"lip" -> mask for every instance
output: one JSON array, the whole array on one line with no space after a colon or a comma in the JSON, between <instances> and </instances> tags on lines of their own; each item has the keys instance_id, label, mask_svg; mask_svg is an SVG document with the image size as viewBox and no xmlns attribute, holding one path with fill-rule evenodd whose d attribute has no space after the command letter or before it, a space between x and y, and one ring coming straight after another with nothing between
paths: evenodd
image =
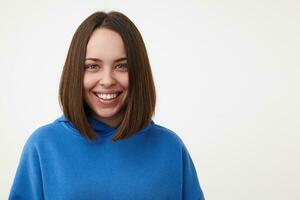
<instances>
[{"instance_id":1,"label":"lip","mask_svg":"<svg viewBox=\"0 0 300 200\"><path fill-rule=\"evenodd\" d=\"M112 107L116 106L120 99L120 97L123 95L120 95L124 92L118 91L113 91L115 92L109 91L111 92L92 92L94 97L97 100L95 101L101 105L101 106L106 107ZM96 93L109 94L116 93L118 94L116 98L109 100L104 100L100 98L96 95Z\"/></svg>"},{"instance_id":2,"label":"lip","mask_svg":"<svg viewBox=\"0 0 300 200\"><path fill-rule=\"evenodd\" d=\"M107 94L118 93L119 94L123 91L91 91L95 94L96 93Z\"/></svg>"}]
</instances>

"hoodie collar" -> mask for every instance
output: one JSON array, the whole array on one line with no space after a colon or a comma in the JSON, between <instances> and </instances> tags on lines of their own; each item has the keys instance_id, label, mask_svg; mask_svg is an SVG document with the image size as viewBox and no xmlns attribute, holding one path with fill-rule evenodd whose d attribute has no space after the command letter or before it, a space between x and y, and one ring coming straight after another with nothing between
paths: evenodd
<instances>
[{"instance_id":1,"label":"hoodie collar","mask_svg":"<svg viewBox=\"0 0 300 200\"><path fill-rule=\"evenodd\" d=\"M89 115L88 118L88 120L94 131L101 136L107 136L111 135L115 133L117 127L112 127L104 123ZM67 119L66 119L64 115L62 115L62 116L56 119L55 122L61 122L66 124L66 125L79 133L78 131L72 123ZM152 119L151 121L148 125L148 126L134 134L137 135L141 134L147 131L151 126L155 125L154 121Z\"/></svg>"},{"instance_id":2,"label":"hoodie collar","mask_svg":"<svg viewBox=\"0 0 300 200\"><path fill-rule=\"evenodd\" d=\"M89 116L88 119L89 122L95 132L100 134L103 135L107 135L116 131L116 128L113 127L106 124L99 120L98 120L92 116Z\"/></svg>"},{"instance_id":3,"label":"hoodie collar","mask_svg":"<svg viewBox=\"0 0 300 200\"><path fill-rule=\"evenodd\" d=\"M88 115L87 118L89 122L89 123L93 129L96 133L102 136L107 136L113 134L116 130L116 128L114 127L112 127L98 120L92 116L90 115ZM76 129L74 125L63 115L62 116L55 120L55 121L62 122L69 124L72 128Z\"/></svg>"}]
</instances>

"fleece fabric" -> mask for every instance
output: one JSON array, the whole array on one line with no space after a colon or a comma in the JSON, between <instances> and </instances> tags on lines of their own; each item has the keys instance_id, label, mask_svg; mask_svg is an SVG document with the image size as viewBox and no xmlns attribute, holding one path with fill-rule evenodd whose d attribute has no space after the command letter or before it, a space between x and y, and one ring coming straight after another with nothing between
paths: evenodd
<instances>
[{"instance_id":1,"label":"fleece fabric","mask_svg":"<svg viewBox=\"0 0 300 200\"><path fill-rule=\"evenodd\" d=\"M9 200L98 200L102 199L119 200L204 200L204 196L200 186L193 162L182 140L172 131L156 124L152 121L147 127L130 137L114 142L112 138L116 132L115 128L111 127L89 116L89 122L99 137L96 141L91 141L82 136L65 117L61 116L53 122L38 129L31 135L24 146L13 184L9 196Z\"/></svg>"}]
</instances>

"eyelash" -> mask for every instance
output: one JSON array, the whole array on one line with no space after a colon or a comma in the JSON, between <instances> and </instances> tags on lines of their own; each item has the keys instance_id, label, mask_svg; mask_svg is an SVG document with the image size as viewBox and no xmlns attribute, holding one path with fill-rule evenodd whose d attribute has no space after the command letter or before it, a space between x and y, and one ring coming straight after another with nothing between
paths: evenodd
<instances>
[{"instance_id":1,"label":"eyelash","mask_svg":"<svg viewBox=\"0 0 300 200\"><path fill-rule=\"evenodd\" d=\"M117 65L116 65L115 69L116 68L119 66L123 69L127 69L127 63L121 63Z\"/></svg>"},{"instance_id":2,"label":"eyelash","mask_svg":"<svg viewBox=\"0 0 300 200\"><path fill-rule=\"evenodd\" d=\"M87 64L85 68L88 69L94 69L93 65L94 66L98 68L100 67L96 64L88 64L88 66Z\"/></svg>"},{"instance_id":3,"label":"eyelash","mask_svg":"<svg viewBox=\"0 0 300 200\"><path fill-rule=\"evenodd\" d=\"M85 69L89 70L88 69L95 71L99 71L97 70L101 67L97 64L87 64L85 67ZM122 71L126 71L127 69L127 63L121 63L117 65L116 64L115 69L121 69Z\"/></svg>"}]
</instances>

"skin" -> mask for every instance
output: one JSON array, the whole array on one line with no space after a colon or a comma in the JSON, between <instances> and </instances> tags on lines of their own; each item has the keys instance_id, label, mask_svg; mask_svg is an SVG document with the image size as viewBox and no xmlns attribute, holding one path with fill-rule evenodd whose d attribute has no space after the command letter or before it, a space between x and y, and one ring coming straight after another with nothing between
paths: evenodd
<instances>
[{"instance_id":1,"label":"skin","mask_svg":"<svg viewBox=\"0 0 300 200\"><path fill-rule=\"evenodd\" d=\"M106 28L98 28L93 33L87 45L84 76L83 80L84 92L84 99L90 108L94 117L108 125L115 127L120 123L124 115L124 109L128 91L129 80L128 75L126 53L122 39L118 33ZM103 100L96 95L100 93L105 94L110 94L114 93L118 95L114 100Z\"/></svg>"}]
</instances>

